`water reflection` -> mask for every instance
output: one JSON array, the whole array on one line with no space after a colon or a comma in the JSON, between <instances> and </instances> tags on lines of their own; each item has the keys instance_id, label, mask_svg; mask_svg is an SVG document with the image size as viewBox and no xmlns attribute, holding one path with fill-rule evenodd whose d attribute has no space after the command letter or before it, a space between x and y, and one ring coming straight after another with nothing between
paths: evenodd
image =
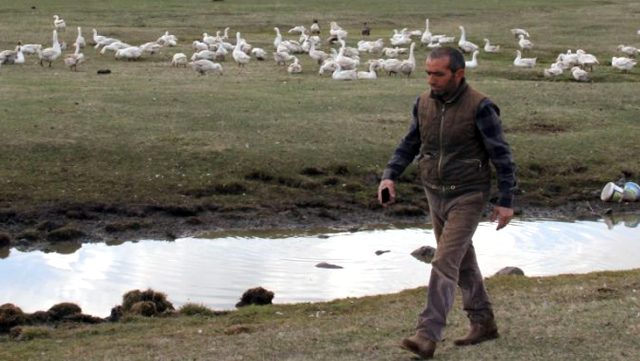
<instances>
[{"instance_id":1,"label":"water reflection","mask_svg":"<svg viewBox=\"0 0 640 361\"><path fill-rule=\"evenodd\" d=\"M613 214L611 215L605 215L603 218L605 223L609 229L611 229L618 224L623 223L625 227L633 228L637 227L640 222L640 214Z\"/></svg>"},{"instance_id":2,"label":"water reflection","mask_svg":"<svg viewBox=\"0 0 640 361\"><path fill-rule=\"evenodd\" d=\"M394 292L427 284L429 266L415 260L409 253L422 245L436 246L431 229L414 227L405 229L371 230L298 235L284 234L266 236L239 234L202 238L183 238L171 242L144 240L119 244L74 244L46 252L22 252L13 248L0 262L0 303L13 302L28 312L47 309L55 303L66 301L78 303L86 313L106 317L111 307L121 303L121 295L132 289L152 288L166 293L176 307L188 302L200 303L215 309L231 309L246 289L259 286L275 291L275 303L319 301L345 297ZM609 228L606 222L514 222L508 227L496 233L494 224L480 224L474 240L482 272L487 276L506 266L518 266L528 275L548 275L564 273L580 273L599 270L629 269L640 267L640 243L637 238L637 230L630 227ZM344 269L322 269L314 267L319 261L340 265ZM391 252L375 255L380 249Z\"/></svg>"}]
</instances>

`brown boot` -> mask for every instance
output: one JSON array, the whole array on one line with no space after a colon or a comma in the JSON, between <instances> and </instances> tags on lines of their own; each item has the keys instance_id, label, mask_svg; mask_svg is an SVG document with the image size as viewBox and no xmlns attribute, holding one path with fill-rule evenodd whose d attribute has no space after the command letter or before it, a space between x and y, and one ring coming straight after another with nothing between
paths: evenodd
<instances>
[{"instance_id":1,"label":"brown boot","mask_svg":"<svg viewBox=\"0 0 640 361\"><path fill-rule=\"evenodd\" d=\"M495 339L499 337L498 329L494 319L490 319L492 320L480 323L476 322L471 322L469 332L464 338L455 340L454 344L458 346L474 345L485 341Z\"/></svg>"},{"instance_id":2,"label":"brown boot","mask_svg":"<svg viewBox=\"0 0 640 361\"><path fill-rule=\"evenodd\" d=\"M417 333L416 334L407 338L403 339L400 346L404 349L413 353L417 355L423 359L432 359L436 348L436 342L424 337Z\"/></svg>"}]
</instances>

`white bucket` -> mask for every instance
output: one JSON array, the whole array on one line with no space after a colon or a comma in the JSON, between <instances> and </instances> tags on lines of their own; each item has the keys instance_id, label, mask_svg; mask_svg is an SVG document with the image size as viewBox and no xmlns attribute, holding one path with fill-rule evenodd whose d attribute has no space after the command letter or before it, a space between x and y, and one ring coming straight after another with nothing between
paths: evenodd
<instances>
[{"instance_id":1,"label":"white bucket","mask_svg":"<svg viewBox=\"0 0 640 361\"><path fill-rule=\"evenodd\" d=\"M603 188L601 194L601 200L607 202L609 201L614 202L621 202L623 198L623 189L612 182L608 182Z\"/></svg>"},{"instance_id":2,"label":"white bucket","mask_svg":"<svg viewBox=\"0 0 640 361\"><path fill-rule=\"evenodd\" d=\"M640 185L637 184L633 182L627 182L624 184L623 193L623 200L632 202L640 199Z\"/></svg>"}]
</instances>

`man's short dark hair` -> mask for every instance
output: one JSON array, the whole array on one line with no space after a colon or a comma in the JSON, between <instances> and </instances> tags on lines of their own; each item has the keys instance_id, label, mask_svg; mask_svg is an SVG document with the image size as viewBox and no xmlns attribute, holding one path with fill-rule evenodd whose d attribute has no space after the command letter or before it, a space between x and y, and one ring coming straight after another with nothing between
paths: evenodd
<instances>
[{"instance_id":1,"label":"man's short dark hair","mask_svg":"<svg viewBox=\"0 0 640 361\"><path fill-rule=\"evenodd\" d=\"M447 57L450 61L449 64L449 68L454 74L457 70L465 68L465 60L463 55L458 49L451 47L438 47L433 49L428 56L428 59L438 59Z\"/></svg>"}]
</instances>

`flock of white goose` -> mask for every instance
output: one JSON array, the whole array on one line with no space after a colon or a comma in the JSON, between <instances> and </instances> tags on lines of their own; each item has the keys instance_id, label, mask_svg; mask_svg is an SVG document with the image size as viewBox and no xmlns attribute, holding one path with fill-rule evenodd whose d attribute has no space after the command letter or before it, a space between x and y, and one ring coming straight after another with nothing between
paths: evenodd
<instances>
[{"instance_id":1,"label":"flock of white goose","mask_svg":"<svg viewBox=\"0 0 640 361\"><path fill-rule=\"evenodd\" d=\"M333 80L376 80L379 72L410 76L416 70L415 50L416 42L427 49L455 43L455 36L431 33L427 18L424 30L395 29L389 39L390 46L386 47L383 38L372 41L363 39L371 31L366 23L356 47L347 46L348 32L333 21L329 24L329 37L323 40L319 23L315 20L308 29L303 25L292 27L287 33L298 38L286 40L279 28L274 27L273 51L253 46L242 37L240 32L236 32L235 44L229 42L229 28L216 32L215 36L203 32L202 39L193 41L191 45L193 52L190 57L179 51L172 55L171 65L175 67L190 67L199 74L215 73L223 75L222 62L229 60L229 55L241 69L254 60L263 61L269 58L269 52L277 65L285 66L289 74L298 74L304 72L299 56L308 56L317 66L318 75L330 74ZM59 32L66 32L66 23L59 15L54 15L51 47L43 48L42 44L24 44L19 42L15 49L0 51L0 64L25 64L25 55L37 55L41 66L47 63L49 67L62 56L64 64L75 71L86 59L82 51L87 45L80 26L76 27L77 35L73 45L74 51L63 56L66 45L58 39ZM103 55L108 51L113 52L115 59L135 60L158 53L163 47L175 47L178 43L178 38L167 31L157 39L140 45L131 45L119 39L101 35L94 27L92 41L95 50ZM590 73L599 62L595 56L581 49L559 54L554 62L542 72L546 78L556 78L568 70L576 81L590 81ZM512 66L520 68L535 68L538 59L522 56L534 48L529 32L524 29L510 29L516 40L517 51ZM637 63L635 59L640 50L630 45L620 44L616 50L625 56L612 57L611 66L628 73ZM468 70L479 67L478 57L481 47L468 40L464 26L459 26L460 33L457 44L462 53L471 54L471 59L465 63ZM500 45L492 44L489 39L484 38L483 53L498 53L503 50ZM372 58L362 65L366 70L358 70L363 52L371 54Z\"/></svg>"}]
</instances>

